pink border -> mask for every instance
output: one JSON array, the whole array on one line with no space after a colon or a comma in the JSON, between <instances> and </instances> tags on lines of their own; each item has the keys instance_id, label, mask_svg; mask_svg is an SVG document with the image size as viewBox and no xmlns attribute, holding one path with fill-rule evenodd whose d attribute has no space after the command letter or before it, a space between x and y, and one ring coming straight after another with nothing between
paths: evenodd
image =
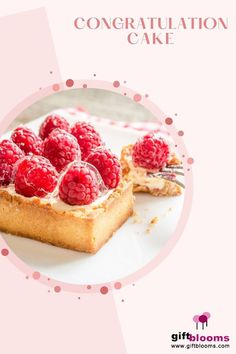
<instances>
[{"instance_id":1,"label":"pink border","mask_svg":"<svg viewBox=\"0 0 236 354\"><path fill-rule=\"evenodd\" d=\"M118 281L103 284L85 285L70 284L57 281L49 278L36 272L32 272L31 268L10 251L6 254L1 253L9 258L13 264L26 274L26 278L30 277L44 284L53 288L55 292L66 291L80 293L95 293L100 292L105 295L111 290L120 288L136 281L151 271L162 262L174 247L181 235L183 231L190 213L192 203L193 189L193 179L192 170L189 164L193 162L193 159L189 157L188 153L182 138L183 134L177 131L173 124L170 125L164 122L167 117L156 105L147 98L147 95L143 96L136 92L122 85L117 80L113 83L104 81L92 80L75 80L69 79L64 83L58 83L40 90L27 98L11 110L7 116L2 120L2 124L0 132L4 131L7 127L16 117L20 113L30 105L42 98L48 96L56 91L77 88L95 88L109 90L126 96L141 104L151 111L158 121L166 127L174 140L183 159L183 164L185 175L185 183L186 187L184 199L184 203L180 219L176 229L172 237L163 248L159 255L141 269L130 275ZM1 236L0 243L2 247L8 248L8 246Z\"/></svg>"}]
</instances>

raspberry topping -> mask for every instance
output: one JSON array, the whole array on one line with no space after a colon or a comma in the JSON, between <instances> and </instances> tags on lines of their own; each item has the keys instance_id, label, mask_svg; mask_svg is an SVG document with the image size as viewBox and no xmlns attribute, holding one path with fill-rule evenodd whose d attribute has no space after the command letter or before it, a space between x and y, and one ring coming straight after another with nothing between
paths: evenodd
<instances>
[{"instance_id":1,"label":"raspberry topping","mask_svg":"<svg viewBox=\"0 0 236 354\"><path fill-rule=\"evenodd\" d=\"M71 134L75 136L80 146L82 156L82 160L85 160L86 158L89 154L91 150L97 147L102 145L102 140L99 134L94 128L91 124L84 122L77 122L72 126L71 130Z\"/></svg>"},{"instance_id":2,"label":"raspberry topping","mask_svg":"<svg viewBox=\"0 0 236 354\"><path fill-rule=\"evenodd\" d=\"M69 124L67 120L61 116L57 114L53 114L48 116L47 116L44 121L41 125L39 132L39 136L43 139L45 139L54 129L59 128L64 130L68 132L69 130Z\"/></svg>"},{"instance_id":3,"label":"raspberry topping","mask_svg":"<svg viewBox=\"0 0 236 354\"><path fill-rule=\"evenodd\" d=\"M26 156L17 163L15 174L15 188L16 192L26 197L31 197L35 196L40 197L45 197L49 193L53 192L57 185L58 175L55 169L47 159L41 156L34 156L30 155Z\"/></svg>"},{"instance_id":4,"label":"raspberry topping","mask_svg":"<svg viewBox=\"0 0 236 354\"><path fill-rule=\"evenodd\" d=\"M19 148L27 154L31 153L37 155L42 155L42 142L41 138L36 135L32 130L22 125L22 126L17 127L13 132L11 136L13 142L19 146Z\"/></svg>"},{"instance_id":5,"label":"raspberry topping","mask_svg":"<svg viewBox=\"0 0 236 354\"><path fill-rule=\"evenodd\" d=\"M104 183L109 189L116 188L120 180L121 174L121 167L118 158L112 153L108 150L100 148L97 149L93 151L91 151L86 160L88 162L97 168L104 182Z\"/></svg>"},{"instance_id":6,"label":"raspberry topping","mask_svg":"<svg viewBox=\"0 0 236 354\"><path fill-rule=\"evenodd\" d=\"M12 182L13 167L16 161L24 156L23 152L15 143L10 140L4 140L0 142L0 185L7 185Z\"/></svg>"},{"instance_id":7,"label":"raspberry topping","mask_svg":"<svg viewBox=\"0 0 236 354\"><path fill-rule=\"evenodd\" d=\"M67 164L75 160L80 161L81 155L80 148L75 137L67 132L61 129L57 128L58 129L54 129L44 141L43 148L44 146L44 151L43 155L48 158L53 165L57 170L59 172L67 166Z\"/></svg>"},{"instance_id":8,"label":"raspberry topping","mask_svg":"<svg viewBox=\"0 0 236 354\"><path fill-rule=\"evenodd\" d=\"M161 138L157 138L153 133L151 133L144 136L137 141L134 145L132 151L132 160L135 166L144 168L151 171L157 171L161 169L166 165L169 155L169 147L167 143Z\"/></svg>"},{"instance_id":9,"label":"raspberry topping","mask_svg":"<svg viewBox=\"0 0 236 354\"><path fill-rule=\"evenodd\" d=\"M59 195L62 200L66 203L72 205L86 205L91 203L98 197L99 193L99 182L95 171L92 170L89 166L85 164L80 165L77 163L73 163L69 168L63 177L59 186Z\"/></svg>"}]
</instances>

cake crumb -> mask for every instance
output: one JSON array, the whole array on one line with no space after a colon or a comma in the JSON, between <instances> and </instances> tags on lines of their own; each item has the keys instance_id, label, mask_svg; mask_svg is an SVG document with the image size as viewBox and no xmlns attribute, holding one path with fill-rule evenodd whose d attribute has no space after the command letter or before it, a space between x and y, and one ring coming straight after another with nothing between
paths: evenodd
<instances>
[{"instance_id":1,"label":"cake crumb","mask_svg":"<svg viewBox=\"0 0 236 354\"><path fill-rule=\"evenodd\" d=\"M155 224L158 224L156 223L160 220L159 219L158 217L154 217L150 220L147 230L146 228L146 233L150 233L151 231L151 230Z\"/></svg>"},{"instance_id":2,"label":"cake crumb","mask_svg":"<svg viewBox=\"0 0 236 354\"><path fill-rule=\"evenodd\" d=\"M142 220L140 216L136 210L134 210L133 213L133 222L134 224L138 223L138 224L142 222Z\"/></svg>"},{"instance_id":3,"label":"cake crumb","mask_svg":"<svg viewBox=\"0 0 236 354\"><path fill-rule=\"evenodd\" d=\"M158 221L159 220L158 217L153 217L150 222L150 225L155 225Z\"/></svg>"}]
</instances>

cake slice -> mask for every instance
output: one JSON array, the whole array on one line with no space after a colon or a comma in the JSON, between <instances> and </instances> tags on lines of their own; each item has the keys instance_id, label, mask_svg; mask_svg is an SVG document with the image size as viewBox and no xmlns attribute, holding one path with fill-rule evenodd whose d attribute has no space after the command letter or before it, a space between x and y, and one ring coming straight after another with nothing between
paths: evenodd
<instances>
[{"instance_id":1,"label":"cake slice","mask_svg":"<svg viewBox=\"0 0 236 354\"><path fill-rule=\"evenodd\" d=\"M29 238L61 247L77 251L93 253L97 252L109 239L118 228L126 221L133 211L133 202L132 183L128 181L121 181L117 188L108 192L105 196L99 198L93 203L86 206L74 206L68 205L56 198L51 199L35 197L27 198L15 192L14 186L0 187L0 230L12 234Z\"/></svg>"},{"instance_id":2,"label":"cake slice","mask_svg":"<svg viewBox=\"0 0 236 354\"><path fill-rule=\"evenodd\" d=\"M182 194L184 185L176 179L176 175L183 175L182 170L181 162L175 154L173 153L169 155L164 167L155 172L143 167L135 166L132 157L132 151L134 145L131 144L122 148L121 157L121 162L123 178L127 180L132 181L133 185L133 192L144 192L149 193L155 196L177 196Z\"/></svg>"},{"instance_id":3,"label":"cake slice","mask_svg":"<svg viewBox=\"0 0 236 354\"><path fill-rule=\"evenodd\" d=\"M133 201L132 182L122 178L120 161L110 150L106 149L100 135L90 123L77 121L72 127L62 116L49 115L40 127L40 138L35 132L24 126L20 126L13 131L10 139L0 140L0 230L11 234L25 237L62 247L78 251L96 253L102 246L127 219L133 213Z\"/></svg>"}]
</instances>

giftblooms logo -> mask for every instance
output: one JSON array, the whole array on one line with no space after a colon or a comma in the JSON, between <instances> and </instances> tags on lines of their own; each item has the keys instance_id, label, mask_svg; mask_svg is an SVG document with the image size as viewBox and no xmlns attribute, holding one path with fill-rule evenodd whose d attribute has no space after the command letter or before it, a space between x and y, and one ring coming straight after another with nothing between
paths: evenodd
<instances>
[{"instance_id":1,"label":"giftblooms logo","mask_svg":"<svg viewBox=\"0 0 236 354\"><path fill-rule=\"evenodd\" d=\"M205 312L201 315L196 315L193 317L193 321L194 321L196 325L196 329L198 330L199 329L199 325L197 324L201 323L202 325L201 327L203 331L206 325L207 328L208 324L208 320L211 316L212 315L208 312Z\"/></svg>"},{"instance_id":2,"label":"giftblooms logo","mask_svg":"<svg viewBox=\"0 0 236 354\"><path fill-rule=\"evenodd\" d=\"M229 343L230 339L229 335L225 335L225 333L210 333L207 329L207 333L203 335L202 333L192 333L189 331L180 331L176 333L171 334L171 349L178 348L183 348L187 349L194 348L201 348L201 349L205 348L209 349L210 348L231 348ZM200 315L193 316L193 321L196 326L196 330L206 330L208 326L209 319L211 318L211 314L208 312L204 312Z\"/></svg>"}]
</instances>

